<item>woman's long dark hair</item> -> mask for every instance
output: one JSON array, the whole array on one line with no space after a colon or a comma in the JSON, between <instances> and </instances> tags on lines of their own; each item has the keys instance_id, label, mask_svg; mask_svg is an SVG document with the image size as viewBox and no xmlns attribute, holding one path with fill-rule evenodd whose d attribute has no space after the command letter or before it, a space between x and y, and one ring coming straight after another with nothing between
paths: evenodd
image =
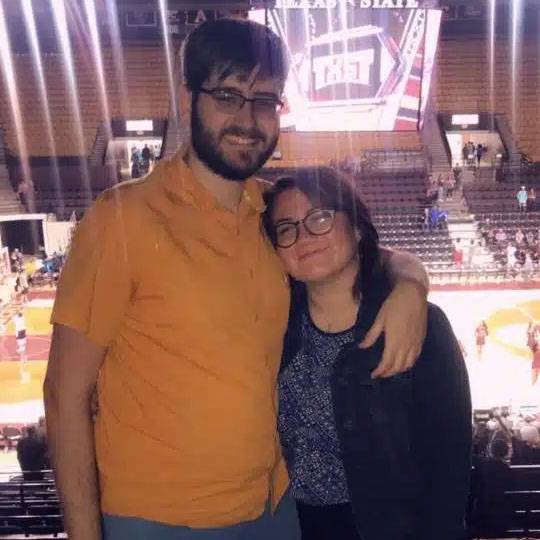
<instances>
[{"instance_id":1,"label":"woman's long dark hair","mask_svg":"<svg viewBox=\"0 0 540 540\"><path fill-rule=\"evenodd\" d=\"M370 285L374 277L380 274L381 268L378 234L372 222L367 208L360 198L358 193L354 186L334 170L328 167L301 168L293 175L281 177L265 194L266 210L263 216L263 222L267 233L273 244L276 245L276 236L272 218L276 201L280 194L288 190L297 189L306 195L313 205L317 207L332 209L346 214L353 228L359 229L361 237L358 243L358 252L360 263L360 268L353 287L353 294L356 299L370 290ZM293 289L296 284L293 280Z\"/></svg>"}]
</instances>

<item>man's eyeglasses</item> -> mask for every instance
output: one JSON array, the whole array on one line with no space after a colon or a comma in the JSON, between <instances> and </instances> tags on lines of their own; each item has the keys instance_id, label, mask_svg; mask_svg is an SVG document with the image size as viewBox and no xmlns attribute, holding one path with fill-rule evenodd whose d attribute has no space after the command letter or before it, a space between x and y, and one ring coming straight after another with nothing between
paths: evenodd
<instances>
[{"instance_id":1,"label":"man's eyeglasses","mask_svg":"<svg viewBox=\"0 0 540 540\"><path fill-rule=\"evenodd\" d=\"M285 248L290 247L296 243L299 237L299 226L302 224L308 233L315 236L321 236L329 233L332 229L334 224L336 211L332 209L328 209L314 208L308 212L302 220L294 221L286 221L278 223L275 227L275 242L278 247Z\"/></svg>"},{"instance_id":2,"label":"man's eyeglasses","mask_svg":"<svg viewBox=\"0 0 540 540\"><path fill-rule=\"evenodd\" d=\"M217 88L211 89L199 88L200 92L211 96L221 111L228 114L236 114L242 109L246 102L252 103L254 114L270 116L280 112L284 104L281 100L276 97L260 97L248 98L239 92L233 90Z\"/></svg>"}]
</instances>

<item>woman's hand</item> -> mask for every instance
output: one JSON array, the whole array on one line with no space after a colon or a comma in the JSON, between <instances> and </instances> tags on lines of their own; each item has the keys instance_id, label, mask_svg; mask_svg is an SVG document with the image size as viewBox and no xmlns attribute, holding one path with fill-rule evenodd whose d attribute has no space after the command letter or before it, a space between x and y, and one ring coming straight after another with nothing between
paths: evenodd
<instances>
[{"instance_id":1,"label":"woman's hand","mask_svg":"<svg viewBox=\"0 0 540 540\"><path fill-rule=\"evenodd\" d=\"M427 323L427 300L426 289L420 284L414 281L402 280L396 283L391 293L382 306L374 323L359 346L361 348L367 348L372 346L384 331L385 337L385 346L382 360L378 366L372 373L372 378L383 377L390 377L411 368L419 356L426 335Z\"/></svg>"}]
</instances>

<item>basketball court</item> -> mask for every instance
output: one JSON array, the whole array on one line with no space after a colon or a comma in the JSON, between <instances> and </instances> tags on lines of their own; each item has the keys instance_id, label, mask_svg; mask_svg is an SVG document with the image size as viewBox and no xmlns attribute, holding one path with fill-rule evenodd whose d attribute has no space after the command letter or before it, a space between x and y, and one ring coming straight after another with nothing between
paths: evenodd
<instances>
[{"instance_id":1,"label":"basketball court","mask_svg":"<svg viewBox=\"0 0 540 540\"><path fill-rule=\"evenodd\" d=\"M514 407L540 405L540 382L533 386L531 382L531 354L526 345L526 329L529 321L540 322L540 289L524 290L485 290L433 291L430 296L431 301L441 306L449 317L455 332L463 347L470 379L474 408L486 408L503 405L510 405ZM51 291L45 298L33 298L25 307L23 311L27 326L27 361L21 361L17 349L13 323L7 325L6 334L0 338L0 424L22 424L35 421L43 414L42 387L50 343L51 327L49 323L53 300ZM489 327L489 336L481 360L477 356L474 333L476 327L484 319Z\"/></svg>"},{"instance_id":2,"label":"basketball court","mask_svg":"<svg viewBox=\"0 0 540 540\"><path fill-rule=\"evenodd\" d=\"M43 401L42 386L45 374L51 336L51 327L49 323L53 302L53 292L51 291L42 298L34 298L21 309L25 320L27 329L26 348L26 360L19 354L13 321L8 322L4 335L0 336L0 424L22 424L36 421L43 412Z\"/></svg>"}]
</instances>

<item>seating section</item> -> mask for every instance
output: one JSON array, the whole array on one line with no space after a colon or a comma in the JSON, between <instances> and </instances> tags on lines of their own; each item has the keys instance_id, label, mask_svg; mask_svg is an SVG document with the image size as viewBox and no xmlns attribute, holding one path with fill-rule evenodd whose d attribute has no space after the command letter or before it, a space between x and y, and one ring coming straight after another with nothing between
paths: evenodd
<instances>
[{"instance_id":1,"label":"seating section","mask_svg":"<svg viewBox=\"0 0 540 540\"><path fill-rule=\"evenodd\" d=\"M477 457L471 475L472 480L466 521L468 538L540 538L540 465L513 465L504 471L499 467L490 470L480 466ZM37 482L23 481L20 477L12 479L8 482L0 482L0 538L8 538L12 535L31 539L44 538L65 538L61 509L54 483L49 472L45 474L44 480ZM496 492L484 490L482 486L486 485L486 478L483 474L490 474L489 485L498 487ZM498 480L493 476L505 473Z\"/></svg>"},{"instance_id":2,"label":"seating section","mask_svg":"<svg viewBox=\"0 0 540 540\"><path fill-rule=\"evenodd\" d=\"M465 113L490 112L491 104L489 77L489 42L487 37L475 37L467 35L456 37L443 37L439 43L436 69L433 79L436 110L443 111ZM540 116L538 112L540 105L540 95L537 90L540 55L536 40L526 37L521 50L516 85L516 107L513 111L512 88L512 44L509 38L499 35L496 40L494 73L495 83L493 88L494 108L493 112L506 114L512 127L519 147L535 160L540 160Z\"/></svg>"},{"instance_id":3,"label":"seating section","mask_svg":"<svg viewBox=\"0 0 540 540\"><path fill-rule=\"evenodd\" d=\"M268 165L280 167L285 166L300 166L310 164L328 164L332 162L339 162L349 156L360 156L367 150L378 150L405 149L421 151L420 135L416 132L403 132L399 133L387 132L292 132L284 131L280 136L278 148L282 156L282 160L269 161Z\"/></svg>"},{"instance_id":4,"label":"seating section","mask_svg":"<svg viewBox=\"0 0 540 540\"><path fill-rule=\"evenodd\" d=\"M537 266L539 253L540 212L533 211L531 212L487 212L481 213L476 216L488 246L499 266L502 267L506 265L507 261L506 247L510 244L518 248L518 253L522 252L521 259L526 253L530 253L534 265ZM518 243L516 240L516 234L520 229L524 236L522 242ZM504 235L497 239L499 231L503 231ZM518 265L522 267L523 261L518 258Z\"/></svg>"},{"instance_id":5,"label":"seating section","mask_svg":"<svg viewBox=\"0 0 540 540\"><path fill-rule=\"evenodd\" d=\"M430 232L423 230L424 211L426 195L426 173L417 173L406 174L394 170L394 175L382 176L351 172L348 166L340 172L358 187L362 199L370 211L374 223L379 233L382 245L416 253L429 268L445 268L452 264L452 243L446 227ZM271 182L284 175L295 173L296 167L285 168L265 168L260 176ZM350 164L352 158L347 158L339 165Z\"/></svg>"},{"instance_id":6,"label":"seating section","mask_svg":"<svg viewBox=\"0 0 540 540\"><path fill-rule=\"evenodd\" d=\"M381 245L411 252L417 255L428 268L434 269L447 267L452 264L452 243L446 228L429 232L422 230L422 215L418 214L380 214L373 217L374 223L379 233Z\"/></svg>"},{"instance_id":7,"label":"seating section","mask_svg":"<svg viewBox=\"0 0 540 540\"><path fill-rule=\"evenodd\" d=\"M426 160L422 151L418 150L408 150L400 149L398 150L368 150L364 152L363 171L363 175L378 175L382 174L386 175L405 174L423 174L426 170Z\"/></svg>"},{"instance_id":8,"label":"seating section","mask_svg":"<svg viewBox=\"0 0 540 540\"><path fill-rule=\"evenodd\" d=\"M101 192L117 183L117 174L115 170L109 167L101 166L88 167L87 172L83 174L80 164L71 159L64 159L60 161L58 170L59 174L56 178L52 165L38 160L38 164L32 164L32 176L34 184L36 211L42 213L55 213L59 219L68 219L74 210L79 218L91 202ZM13 183L17 183L20 172L18 169L12 168L11 175Z\"/></svg>"},{"instance_id":9,"label":"seating section","mask_svg":"<svg viewBox=\"0 0 540 540\"><path fill-rule=\"evenodd\" d=\"M397 172L390 176L357 175L356 180L362 197L371 212L374 223L379 233L382 245L415 253L430 269L450 266L452 260L452 243L445 225L441 230L427 231L423 230L424 212L426 193L426 177L424 173L406 174Z\"/></svg>"},{"instance_id":10,"label":"seating section","mask_svg":"<svg viewBox=\"0 0 540 540\"><path fill-rule=\"evenodd\" d=\"M8 482L0 482L0 538L5 538L11 535L23 535L27 537L44 537L41 535L52 535L56 537L64 531L61 509L58 497L51 473L45 473L44 480L35 482L23 481L21 477L13 478Z\"/></svg>"},{"instance_id":11,"label":"seating section","mask_svg":"<svg viewBox=\"0 0 540 540\"><path fill-rule=\"evenodd\" d=\"M524 184L518 183L496 183L492 181L486 182L473 182L472 184L464 186L464 194L470 209L472 213L477 213L496 212L500 213L517 211L518 205L516 195L522 185L525 185L527 188L534 187L536 192L537 187L536 183L528 179Z\"/></svg>"},{"instance_id":12,"label":"seating section","mask_svg":"<svg viewBox=\"0 0 540 540\"><path fill-rule=\"evenodd\" d=\"M513 538L540 538L540 493L538 489L540 485L540 466L527 465L523 466L511 466L508 474L501 477L498 484L492 478L489 485L498 485L498 492L483 492L481 487L485 481L473 470L470 502L467 520L469 538Z\"/></svg>"},{"instance_id":13,"label":"seating section","mask_svg":"<svg viewBox=\"0 0 540 540\"><path fill-rule=\"evenodd\" d=\"M98 127L104 119L99 94L99 87L91 57L86 46L79 45L74 48L75 75L82 122L83 140L82 149L78 143L74 127L76 119L67 90L68 86L62 67L62 56L58 54L43 54L43 65L48 96L47 101L50 111L57 156L88 155L92 147ZM166 60L163 47L131 44L123 49L125 72L125 78L116 71L112 49L103 47L103 55L109 110L112 118L164 118L168 117L169 93ZM29 156L47 156L51 154L47 138L46 124L38 82L34 71L31 55L14 56L18 89ZM6 131L6 147L13 153L18 154L14 123L11 119L7 92L0 79L0 124ZM128 91L123 96L122 87Z\"/></svg>"},{"instance_id":14,"label":"seating section","mask_svg":"<svg viewBox=\"0 0 540 540\"><path fill-rule=\"evenodd\" d=\"M422 175L406 175L400 174L396 176L372 176L356 175L356 181L363 199L372 213L373 214L386 214L390 213L399 214L414 214L421 215L426 195L426 178Z\"/></svg>"},{"instance_id":15,"label":"seating section","mask_svg":"<svg viewBox=\"0 0 540 540\"><path fill-rule=\"evenodd\" d=\"M44 189L45 190L36 190L36 211L42 213L54 213L59 220L69 220L74 211L77 220L81 219L85 211L93 200L95 200L102 190L92 190L91 194L85 190L66 190L63 194L59 195L56 191Z\"/></svg>"}]
</instances>

